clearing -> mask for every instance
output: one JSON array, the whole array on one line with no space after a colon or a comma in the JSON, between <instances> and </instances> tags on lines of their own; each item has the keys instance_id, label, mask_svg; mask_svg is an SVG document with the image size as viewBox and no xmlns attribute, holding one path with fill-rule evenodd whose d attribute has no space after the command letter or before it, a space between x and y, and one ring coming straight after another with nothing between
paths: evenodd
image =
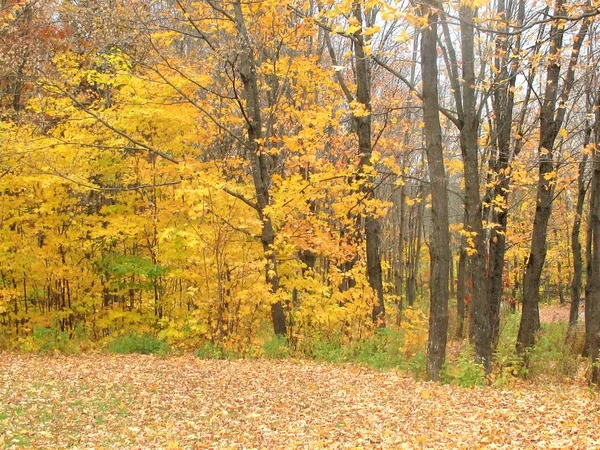
<instances>
[{"instance_id":1,"label":"clearing","mask_svg":"<svg viewBox=\"0 0 600 450\"><path fill-rule=\"evenodd\" d=\"M583 448L600 448L600 414L598 397L583 386L567 385L536 386L528 384L508 390L489 388L464 388L415 381L392 371L381 372L345 364L334 365L300 361L246 360L231 361L203 360L188 356L163 359L149 356L116 356L93 354L72 357L0 354L0 448L236 448Z\"/></svg>"}]
</instances>

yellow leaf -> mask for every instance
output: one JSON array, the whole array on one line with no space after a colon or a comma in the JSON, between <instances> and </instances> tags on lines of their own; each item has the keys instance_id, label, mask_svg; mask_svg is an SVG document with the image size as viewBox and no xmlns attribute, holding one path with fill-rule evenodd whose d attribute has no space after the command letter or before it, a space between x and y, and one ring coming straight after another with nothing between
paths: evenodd
<instances>
[{"instance_id":1,"label":"yellow leaf","mask_svg":"<svg viewBox=\"0 0 600 450\"><path fill-rule=\"evenodd\" d=\"M380 31L381 29L381 27L377 26L373 26L365 29L362 34L365 36L370 36Z\"/></svg>"},{"instance_id":2,"label":"yellow leaf","mask_svg":"<svg viewBox=\"0 0 600 450\"><path fill-rule=\"evenodd\" d=\"M411 35L407 30L402 30L395 38L394 40L397 42L406 42L410 40L412 36Z\"/></svg>"}]
</instances>

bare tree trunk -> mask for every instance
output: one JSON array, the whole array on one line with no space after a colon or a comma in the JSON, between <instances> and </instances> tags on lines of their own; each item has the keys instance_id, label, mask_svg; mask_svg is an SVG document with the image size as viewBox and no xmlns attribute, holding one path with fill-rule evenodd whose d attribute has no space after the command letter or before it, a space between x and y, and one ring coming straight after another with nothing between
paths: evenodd
<instances>
[{"instance_id":1,"label":"bare tree trunk","mask_svg":"<svg viewBox=\"0 0 600 450\"><path fill-rule=\"evenodd\" d=\"M428 2L423 3L430 9L423 11L427 16L429 26L422 31L421 48L421 66L422 70L424 131L431 189L431 197L432 233L430 249L431 265L430 307L427 364L427 376L433 380L439 379L440 371L445 361L448 325L448 278L450 242L448 212L447 183L443 158L442 135L439 117L437 50L437 37L438 15L435 6Z\"/></svg>"},{"instance_id":2,"label":"bare tree trunk","mask_svg":"<svg viewBox=\"0 0 600 450\"><path fill-rule=\"evenodd\" d=\"M419 271L419 266L422 242L422 233L423 211L424 202L423 199L423 185L419 183L417 195L420 201L412 205L408 223L408 243L409 247L408 258L406 266L407 277L406 284L407 284L406 291L408 306L413 307L415 303L417 294L417 275Z\"/></svg>"},{"instance_id":3,"label":"bare tree trunk","mask_svg":"<svg viewBox=\"0 0 600 450\"><path fill-rule=\"evenodd\" d=\"M512 130L514 114L514 101L516 77L519 69L518 57L509 55L518 55L521 45L520 33L513 39L503 33L496 36L496 46L494 87L492 93L492 106L494 113L494 126L493 141L497 155L490 159L489 167L493 186L487 191L485 202L489 209L490 221L493 225L489 235L488 245L489 249L488 272L488 299L490 306L490 313L492 344L493 348L497 345L500 327L500 308L503 290L503 273L506 249L506 234L511 176L508 170L510 159ZM498 0L497 11L503 22L503 30L508 29L509 24L513 22L517 28L525 21L525 0L519 0L516 12L516 20L513 19L510 3L507 8L505 0ZM525 97L525 106L529 100L531 86ZM520 146L515 145L514 157L520 152Z\"/></svg>"},{"instance_id":4,"label":"bare tree trunk","mask_svg":"<svg viewBox=\"0 0 600 450\"><path fill-rule=\"evenodd\" d=\"M397 205L399 210L399 218L398 231L394 237L399 241L395 247L397 253L394 276L394 282L395 294L397 298L397 312L396 325L401 325L403 305L405 269L404 258L405 248L404 244L406 239L405 232L406 201L405 186L402 184L399 194L399 205Z\"/></svg>"},{"instance_id":5,"label":"bare tree trunk","mask_svg":"<svg viewBox=\"0 0 600 450\"><path fill-rule=\"evenodd\" d=\"M583 266L581 245L580 240L581 219L583 212L583 208L587 189L585 182L585 170L587 162L587 154L584 154L578 167L577 184L577 200L575 210L575 216L571 233L571 242L573 257L573 277L571 285L571 300L569 320L569 326L571 327L577 324L579 317L579 307L581 294L582 276ZM588 145L591 132L591 127L586 128L586 136L584 142L584 148Z\"/></svg>"},{"instance_id":6,"label":"bare tree trunk","mask_svg":"<svg viewBox=\"0 0 600 450\"><path fill-rule=\"evenodd\" d=\"M584 19L574 44L559 99L559 83L561 76L561 62L560 53L563 45L564 25L560 20L555 20L550 31L551 38L547 69L545 93L540 113L539 170L536 199L536 207L533 226L530 253L528 259L523 282L523 309L516 346L518 353L522 354L535 343L535 334L539 328L539 315L540 279L546 255L546 242L548 222L550 217L554 190L554 147L556 138L564 120L569 95L573 84L579 53L589 27L589 21ZM555 14L561 16L564 12L564 0L556 0Z\"/></svg>"},{"instance_id":7,"label":"bare tree trunk","mask_svg":"<svg viewBox=\"0 0 600 450\"><path fill-rule=\"evenodd\" d=\"M490 314L490 305L487 298L486 253L482 220L482 206L479 189L478 143L479 121L475 96L476 81L475 76L474 53L474 10L471 6L463 5L460 9L462 67L464 83L462 87L463 121L460 136L461 149L464 165L465 205L465 229L473 251L470 258L472 286L472 308L474 331L476 360L484 365L486 372L491 371L492 348Z\"/></svg>"},{"instance_id":8,"label":"bare tree trunk","mask_svg":"<svg viewBox=\"0 0 600 450\"><path fill-rule=\"evenodd\" d=\"M591 258L588 264L589 269L588 274L588 294L585 301L590 304L589 308L590 312L589 319L586 315L586 324L589 320L588 332L589 349L592 365L592 372L591 381L595 384L600 384L600 368L597 363L600 350L600 152L598 148L600 144L600 95L598 95L595 116L596 121L595 126L595 144L593 152L593 169L591 185L590 204Z\"/></svg>"},{"instance_id":9,"label":"bare tree trunk","mask_svg":"<svg viewBox=\"0 0 600 450\"><path fill-rule=\"evenodd\" d=\"M463 243L462 241L459 253L459 257L457 279L457 287L456 291L457 299L457 319L456 338L461 339L464 337L464 327L466 308L465 300L467 293L466 285L468 265L468 256L464 241Z\"/></svg>"}]
</instances>

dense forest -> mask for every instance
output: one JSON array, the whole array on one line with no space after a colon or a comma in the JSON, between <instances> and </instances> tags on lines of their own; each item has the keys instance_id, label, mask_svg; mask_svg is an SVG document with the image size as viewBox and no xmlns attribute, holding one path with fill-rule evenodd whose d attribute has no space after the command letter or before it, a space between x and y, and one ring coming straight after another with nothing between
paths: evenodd
<instances>
[{"instance_id":1,"label":"dense forest","mask_svg":"<svg viewBox=\"0 0 600 450\"><path fill-rule=\"evenodd\" d=\"M600 346L600 104L597 3L529 0L463 0L459 2L364 0L0 0L0 348L34 350L40 336L51 335L93 345L130 333L147 333L177 348L197 348L207 344L245 356L276 337L296 353L309 353L316 342L354 343L394 329L415 335L419 326L427 334L422 346L428 379L439 380L451 338L471 343L473 360L490 373L506 316L519 317L513 352L525 366L539 336L541 303L571 304L570 331L585 335L584 354L591 358L590 379L600 381L597 359Z\"/></svg>"}]
</instances>

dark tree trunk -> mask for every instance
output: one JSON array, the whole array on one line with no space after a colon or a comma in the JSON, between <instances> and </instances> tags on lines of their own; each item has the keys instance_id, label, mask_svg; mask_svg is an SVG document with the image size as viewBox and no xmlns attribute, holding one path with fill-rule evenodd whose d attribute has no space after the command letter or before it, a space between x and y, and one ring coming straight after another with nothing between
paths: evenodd
<instances>
[{"instance_id":1,"label":"dark tree trunk","mask_svg":"<svg viewBox=\"0 0 600 450\"><path fill-rule=\"evenodd\" d=\"M582 257L582 252L580 240L581 219L582 215L586 192L585 171L587 160L587 154L584 154L581 162L579 163L577 181L577 199L575 211L575 216L571 233L571 242L573 257L573 278L571 284L571 300L569 320L569 326L571 327L576 325L579 319L579 308L581 293L583 264ZM591 133L591 128L587 127L584 145L589 145L589 137Z\"/></svg>"},{"instance_id":2,"label":"dark tree trunk","mask_svg":"<svg viewBox=\"0 0 600 450\"><path fill-rule=\"evenodd\" d=\"M592 375L590 380L595 384L600 384L600 368L597 363L600 349L600 151L598 147L600 144L600 94L597 98L595 117L596 121L595 126L595 146L593 152L593 170L591 183L590 204L590 223L589 227L591 234L591 257L588 266L588 294L586 297L586 303L589 303L589 319L586 314L586 324L589 320L588 332L589 350L591 358Z\"/></svg>"},{"instance_id":3,"label":"dark tree trunk","mask_svg":"<svg viewBox=\"0 0 600 450\"><path fill-rule=\"evenodd\" d=\"M270 219L264 212L270 201L270 195L269 190L272 179L270 156L263 151L259 143L262 136L263 123L260 108L257 66L251 41L245 22L240 1L234 3L236 27L241 39L241 49L238 60L238 70L243 84L245 97L245 114L247 125L247 144L250 148L250 153L252 160L252 174L256 195L256 205L259 216L262 222L261 240L267 261L265 272L266 280L272 294L276 294L279 289L279 278L277 268L277 256L274 249L275 233ZM271 315L274 332L278 335L286 336L286 318L282 303L279 299L271 305Z\"/></svg>"},{"instance_id":4,"label":"dark tree trunk","mask_svg":"<svg viewBox=\"0 0 600 450\"><path fill-rule=\"evenodd\" d=\"M511 150L511 136L514 114L514 98L516 78L519 68L518 57L510 56L512 54L517 55L521 46L520 34L513 40L508 36L499 33L496 38L495 75L492 97L492 106L494 113L494 128L493 139L496 153L495 157L490 158L489 169L492 187L486 194L486 203L490 220L493 226L489 234L488 246L489 250L487 295L490 306L492 349L497 345L500 327L500 309L503 290L503 276L506 248L506 234L511 176L508 170ZM512 21L517 28L523 23L525 15L525 0L519 0L515 21L512 16L511 9L504 0L498 0L497 11L502 20L502 29L506 30ZM519 153L520 148L516 145L513 157ZM525 106L530 95L529 91L526 96Z\"/></svg>"},{"instance_id":5,"label":"dark tree trunk","mask_svg":"<svg viewBox=\"0 0 600 450\"><path fill-rule=\"evenodd\" d=\"M395 293L397 300L397 312L396 325L401 325L403 307L405 268L404 258L405 248L404 244L406 239L405 232L406 198L405 185L402 185L399 194L399 204L396 206L399 211L399 218L398 231L395 236L397 240L397 244L395 247L397 254L395 259L394 284Z\"/></svg>"},{"instance_id":6,"label":"dark tree trunk","mask_svg":"<svg viewBox=\"0 0 600 450\"><path fill-rule=\"evenodd\" d=\"M561 78L561 60L560 55L563 43L564 25L561 21L555 19L550 31L551 38L547 69L545 93L540 114L539 168L535 211L530 252L527 263L523 283L523 309L516 347L519 354L523 354L527 348L531 348L535 342L535 334L539 328L539 292L541 275L546 255L546 242L548 222L550 217L555 184L553 180L554 164L554 147L556 138L565 116L568 99L573 84L579 53L589 27L589 21L584 19L574 43L561 93L559 98L559 82ZM559 16L564 13L564 0L556 0L555 14Z\"/></svg>"},{"instance_id":7,"label":"dark tree trunk","mask_svg":"<svg viewBox=\"0 0 600 450\"><path fill-rule=\"evenodd\" d=\"M449 294L450 298L455 297L455 275L454 262L454 258L451 251L450 255L451 255L450 259L449 270Z\"/></svg>"},{"instance_id":8,"label":"dark tree trunk","mask_svg":"<svg viewBox=\"0 0 600 450\"><path fill-rule=\"evenodd\" d=\"M558 288L559 301L560 305L564 305L566 303L565 301L563 285L562 276L562 265L559 259L557 262L557 272L558 278L557 282L558 284L557 288Z\"/></svg>"},{"instance_id":9,"label":"dark tree trunk","mask_svg":"<svg viewBox=\"0 0 600 450\"><path fill-rule=\"evenodd\" d=\"M421 49L421 66L422 70L424 131L431 190L431 199L432 233L430 249L431 267L430 306L427 369L428 377L433 380L439 380L440 371L445 361L448 324L448 277L450 244L448 210L447 183L443 158L442 135L439 117L437 51L436 45L437 39L438 14L435 7L426 1L427 10L422 12L428 16L428 26L422 30Z\"/></svg>"},{"instance_id":10,"label":"dark tree trunk","mask_svg":"<svg viewBox=\"0 0 600 450\"><path fill-rule=\"evenodd\" d=\"M370 61L364 51L365 39L362 33L363 13L361 5L357 2L354 7L354 16L361 28L354 36L356 91L356 99L369 114L354 117L359 144L359 154L360 160L359 165L360 177L364 179L362 190L367 198L374 198L374 178L366 174L372 166L371 158L372 154L371 135L372 122L371 109L371 78L369 65ZM374 215L369 213L364 218L364 224L366 247L367 279L377 298L372 310L372 318L378 327L385 327L385 309L383 293L383 285L380 248L381 240L381 233L380 220Z\"/></svg>"},{"instance_id":11,"label":"dark tree trunk","mask_svg":"<svg viewBox=\"0 0 600 450\"><path fill-rule=\"evenodd\" d=\"M466 305L465 301L467 293L466 285L468 265L468 257L464 241L460 247L459 257L457 279L457 286L456 290L457 300L457 318L456 337L461 340L464 336L464 326L466 310Z\"/></svg>"},{"instance_id":12,"label":"dark tree trunk","mask_svg":"<svg viewBox=\"0 0 600 450\"><path fill-rule=\"evenodd\" d=\"M470 257L472 288L472 306L476 359L485 366L486 373L491 370L492 347L490 315L490 305L487 298L486 253L482 220L482 204L480 196L479 182L478 145L479 122L475 94L476 84L474 58L474 8L465 5L460 7L462 65L463 77L464 82L462 88L463 120L460 136L461 149L464 165L465 205L465 230L468 234L467 238L470 243L472 253Z\"/></svg>"}]
</instances>

